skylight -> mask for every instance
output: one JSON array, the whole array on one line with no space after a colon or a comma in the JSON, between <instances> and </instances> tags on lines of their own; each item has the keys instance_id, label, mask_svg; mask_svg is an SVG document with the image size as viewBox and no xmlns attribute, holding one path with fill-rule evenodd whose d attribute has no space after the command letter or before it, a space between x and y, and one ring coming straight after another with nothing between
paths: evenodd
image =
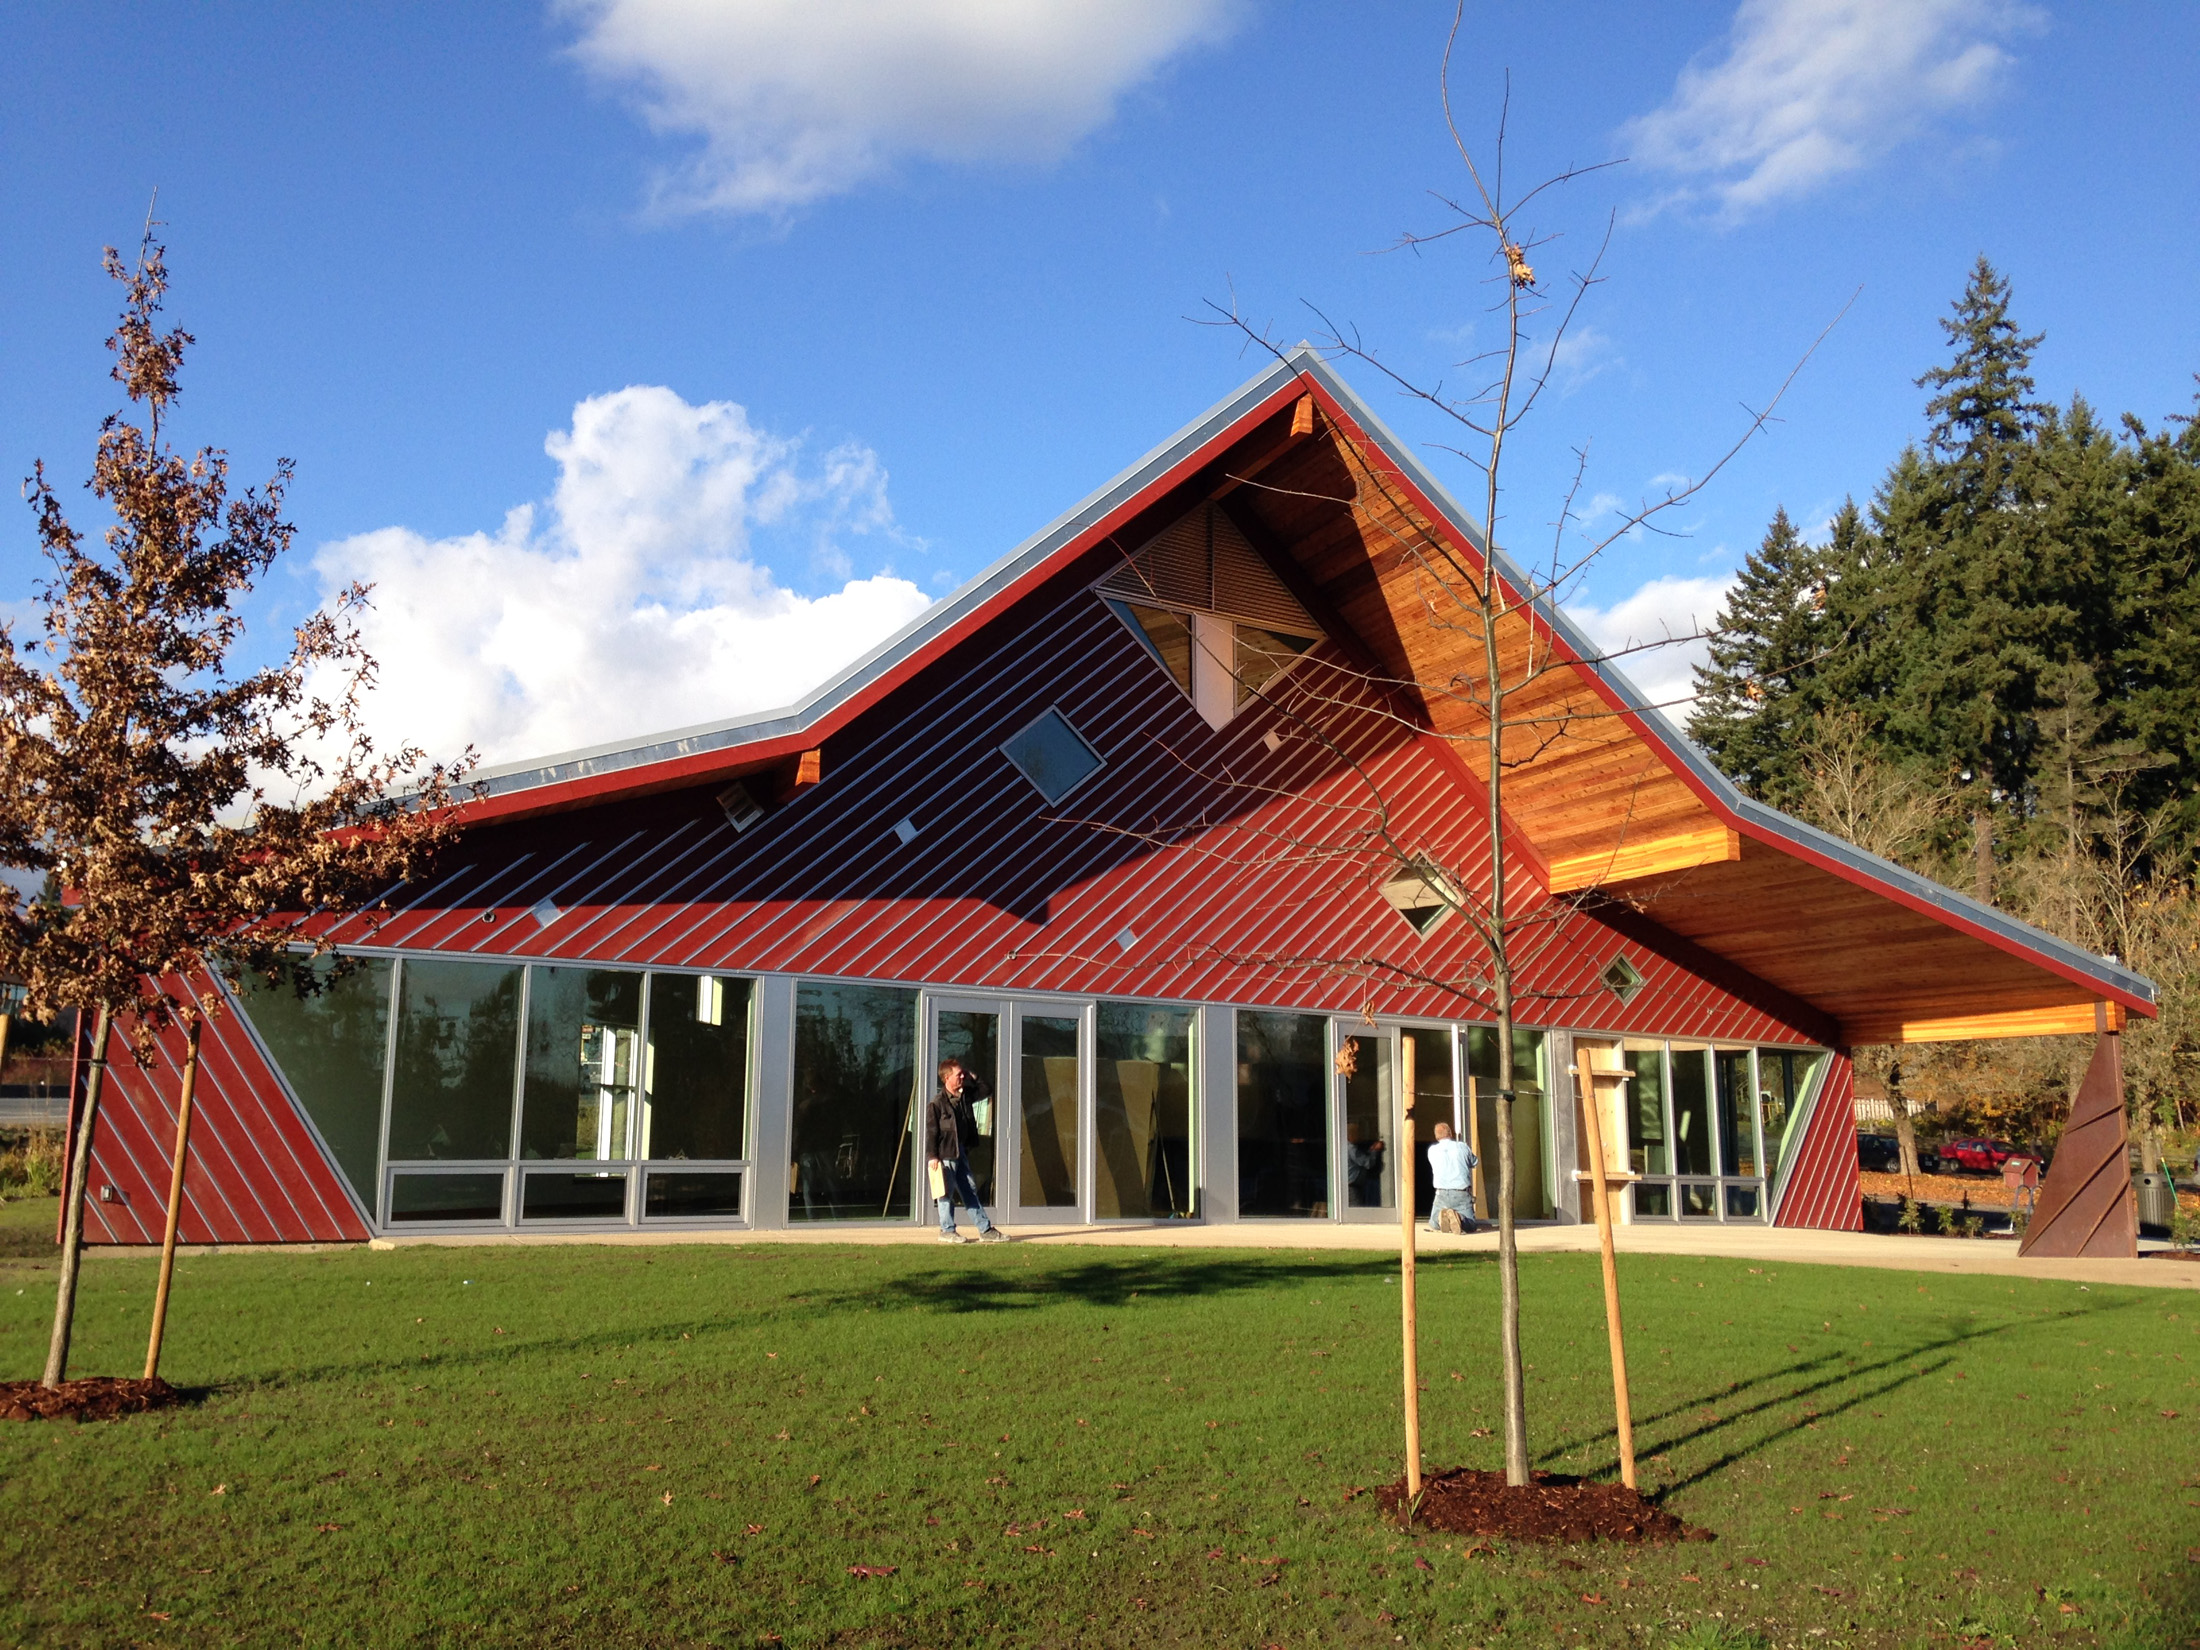
<instances>
[{"instance_id":1,"label":"skylight","mask_svg":"<svg viewBox=\"0 0 2200 1650\"><path fill-rule=\"evenodd\" d=\"M1104 765L1100 757L1057 708L1052 707L1002 744L1001 751L1051 806L1058 803Z\"/></svg>"}]
</instances>

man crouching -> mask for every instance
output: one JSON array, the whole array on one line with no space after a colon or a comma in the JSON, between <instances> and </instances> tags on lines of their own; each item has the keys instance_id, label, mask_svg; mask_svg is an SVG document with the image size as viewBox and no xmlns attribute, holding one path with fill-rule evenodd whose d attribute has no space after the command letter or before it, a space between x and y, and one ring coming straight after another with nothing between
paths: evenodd
<instances>
[{"instance_id":1,"label":"man crouching","mask_svg":"<svg viewBox=\"0 0 2200 1650\"><path fill-rule=\"evenodd\" d=\"M931 1186L940 1221L940 1241L950 1243L970 1242L957 1231L954 1211L958 1199L975 1214L981 1241L1006 1241L1006 1235L993 1224L978 1196L968 1160L969 1144L978 1137L972 1102L980 1087L961 1060L950 1056L939 1063L939 1088L927 1107L924 1136Z\"/></svg>"}]
</instances>

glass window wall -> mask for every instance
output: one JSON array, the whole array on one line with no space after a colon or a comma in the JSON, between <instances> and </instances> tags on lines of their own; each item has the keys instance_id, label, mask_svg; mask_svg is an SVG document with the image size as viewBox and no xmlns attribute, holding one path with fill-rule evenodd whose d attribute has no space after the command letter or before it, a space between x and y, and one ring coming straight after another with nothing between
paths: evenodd
<instances>
[{"instance_id":1,"label":"glass window wall","mask_svg":"<svg viewBox=\"0 0 2200 1650\"><path fill-rule=\"evenodd\" d=\"M1414 1166L1414 1198L1417 1217L1425 1219L1433 1207L1433 1176L1428 1163L1427 1148L1435 1139L1434 1128L1439 1122L1451 1125L1456 1133L1463 1133L1462 1120L1455 1096L1451 1030L1444 1028L1406 1027L1400 1035L1413 1046L1413 1112L1418 1159Z\"/></svg>"},{"instance_id":2,"label":"glass window wall","mask_svg":"<svg viewBox=\"0 0 2200 1650\"><path fill-rule=\"evenodd\" d=\"M1239 1207L1243 1218L1323 1218L1330 1214L1327 1021L1324 1016L1239 1010L1236 1015L1238 1171Z\"/></svg>"},{"instance_id":3,"label":"glass window wall","mask_svg":"<svg viewBox=\"0 0 2200 1650\"><path fill-rule=\"evenodd\" d=\"M1101 1002L1096 1009L1096 1217L1102 1220L1192 1218L1197 1212L1193 1167L1193 1089L1195 1016L1191 1011L1138 1004Z\"/></svg>"},{"instance_id":4,"label":"glass window wall","mask_svg":"<svg viewBox=\"0 0 2200 1650\"><path fill-rule=\"evenodd\" d=\"M1343 1169L1347 1209L1385 1209L1396 1208L1392 1118L1395 1092L1391 1037L1376 1034L1343 1036L1339 1040L1343 1123Z\"/></svg>"},{"instance_id":5,"label":"glass window wall","mask_svg":"<svg viewBox=\"0 0 2200 1650\"><path fill-rule=\"evenodd\" d=\"M1544 1071L1546 1040L1542 1031L1514 1029L1512 1126L1515 1155L1513 1209L1515 1219L1547 1219L1554 1213L1547 1164ZM1483 1158L1483 1180L1490 1193L1491 1206L1484 1218L1495 1219L1498 1176L1498 1040L1494 1026L1467 1027L1467 1069L1476 1086L1476 1150Z\"/></svg>"},{"instance_id":6,"label":"glass window wall","mask_svg":"<svg viewBox=\"0 0 2200 1650\"><path fill-rule=\"evenodd\" d=\"M246 1015L359 1199L371 1210L376 1205L393 965L387 959L352 959L340 970L335 957L322 957L309 964L314 990L302 997L291 981L270 984L254 976L247 978L241 1000Z\"/></svg>"},{"instance_id":7,"label":"glass window wall","mask_svg":"<svg viewBox=\"0 0 2200 1650\"><path fill-rule=\"evenodd\" d=\"M1632 1211L1636 1219L1762 1221L1769 1218L1771 1189L1805 1099L1826 1057L1824 1051L1672 1045L1647 1040L1628 1044L1630 1169L1643 1178L1631 1186Z\"/></svg>"},{"instance_id":8,"label":"glass window wall","mask_svg":"<svg viewBox=\"0 0 2200 1650\"><path fill-rule=\"evenodd\" d=\"M918 993L909 989L834 982L804 982L797 988L789 1218L804 1221L907 1217L911 1212L913 1131L918 1039Z\"/></svg>"},{"instance_id":9,"label":"glass window wall","mask_svg":"<svg viewBox=\"0 0 2200 1650\"><path fill-rule=\"evenodd\" d=\"M399 1008L387 1154L389 1161L508 1159L519 1043L522 969L511 965L408 958L399 972Z\"/></svg>"},{"instance_id":10,"label":"glass window wall","mask_svg":"<svg viewBox=\"0 0 2200 1650\"><path fill-rule=\"evenodd\" d=\"M529 971L526 1062L520 1157L527 1159L628 1160L634 1155L631 1138L640 1049L642 975L636 972L536 966ZM526 1205L532 1214L535 1200L531 1182Z\"/></svg>"},{"instance_id":11,"label":"glass window wall","mask_svg":"<svg viewBox=\"0 0 2200 1650\"><path fill-rule=\"evenodd\" d=\"M649 977L648 1046L643 1063L644 1088L638 1156L651 1161L709 1160L734 1162L745 1158L752 984L740 977L659 974Z\"/></svg>"}]
</instances>

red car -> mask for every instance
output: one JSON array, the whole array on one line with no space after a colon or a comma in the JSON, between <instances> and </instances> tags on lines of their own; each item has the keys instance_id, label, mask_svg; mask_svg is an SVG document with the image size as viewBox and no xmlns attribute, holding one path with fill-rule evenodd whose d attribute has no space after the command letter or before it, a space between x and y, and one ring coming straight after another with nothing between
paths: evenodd
<instances>
[{"instance_id":1,"label":"red car","mask_svg":"<svg viewBox=\"0 0 2200 1650\"><path fill-rule=\"evenodd\" d=\"M1978 1137L1945 1140L1938 1148L1937 1154L1942 1167L1984 1173L1997 1173L2005 1162L2014 1157L2029 1157L2033 1155L2008 1142Z\"/></svg>"}]
</instances>

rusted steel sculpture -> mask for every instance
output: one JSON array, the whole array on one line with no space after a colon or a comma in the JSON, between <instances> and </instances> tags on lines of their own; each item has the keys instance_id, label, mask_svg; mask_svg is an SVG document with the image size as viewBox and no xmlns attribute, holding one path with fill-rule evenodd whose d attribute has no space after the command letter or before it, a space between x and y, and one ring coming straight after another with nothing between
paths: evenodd
<instances>
[{"instance_id":1,"label":"rusted steel sculpture","mask_svg":"<svg viewBox=\"0 0 2200 1650\"><path fill-rule=\"evenodd\" d=\"M2019 1254L2053 1257L2134 1258L2137 1253L2137 1217L2129 1166L2119 1035L2104 1031L2073 1102L2070 1116L2041 1186L2036 1209L2020 1245Z\"/></svg>"}]
</instances>

